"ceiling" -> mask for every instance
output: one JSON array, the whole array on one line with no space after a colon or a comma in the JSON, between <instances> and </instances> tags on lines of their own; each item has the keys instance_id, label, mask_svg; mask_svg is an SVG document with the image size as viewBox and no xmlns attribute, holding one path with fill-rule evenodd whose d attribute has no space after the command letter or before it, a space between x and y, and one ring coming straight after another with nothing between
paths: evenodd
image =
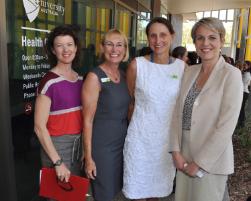
<instances>
[{"instance_id":1,"label":"ceiling","mask_svg":"<svg viewBox=\"0 0 251 201\"><path fill-rule=\"evenodd\" d=\"M174 14L194 13L195 12L204 11L217 10L222 9L241 8L246 8L251 7L251 0L161 0L162 4L167 10L169 13Z\"/></svg>"}]
</instances>

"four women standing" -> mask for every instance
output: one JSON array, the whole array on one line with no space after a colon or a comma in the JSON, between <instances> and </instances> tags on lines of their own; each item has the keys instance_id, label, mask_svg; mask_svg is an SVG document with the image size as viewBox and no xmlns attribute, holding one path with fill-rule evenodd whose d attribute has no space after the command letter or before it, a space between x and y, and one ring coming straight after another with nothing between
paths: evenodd
<instances>
[{"instance_id":1,"label":"four women standing","mask_svg":"<svg viewBox=\"0 0 251 201\"><path fill-rule=\"evenodd\" d=\"M221 22L214 18L205 18L196 23L192 31L192 37L198 54L202 60L202 64L187 68L182 80L185 63L169 56L170 47L174 36L174 30L169 21L160 17L151 20L146 29L148 40L152 53L143 57L138 57L131 62L127 70L127 86L124 74L119 68L119 64L128 59L128 44L126 36L117 29L112 29L105 34L101 44L103 63L91 71L87 76L82 88L83 137L85 169L87 177L91 179L93 194L95 201L111 201L123 186L123 192L129 199L144 200L157 200L168 195L172 192L175 173L172 157L178 170L176 192L176 201L222 201L228 174L233 173L233 154L231 137L237 121L242 99L242 91L241 74L237 69L226 63L219 54L224 42L225 31ZM48 42L49 58L53 58L55 67L43 78L38 89L39 95L36 100L35 123L35 130L43 147L42 162L44 166L54 166L60 180L68 181L71 172L79 175L80 167L74 168L80 145L79 143L82 124L80 97L82 78L72 70L72 64L78 51L78 40L68 26L63 26L54 29L50 35ZM127 116L131 121L127 130ZM123 148L124 150L124 176L123 173ZM131 95L131 102L128 115L128 108ZM179 93L178 102L175 101ZM172 151L172 156L167 152Z\"/></svg>"}]
</instances>

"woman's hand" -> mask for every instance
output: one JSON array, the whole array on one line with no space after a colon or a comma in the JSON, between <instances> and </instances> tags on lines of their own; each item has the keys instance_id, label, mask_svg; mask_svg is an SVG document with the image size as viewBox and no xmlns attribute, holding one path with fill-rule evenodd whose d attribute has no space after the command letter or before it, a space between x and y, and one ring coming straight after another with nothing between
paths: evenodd
<instances>
[{"instance_id":1,"label":"woman's hand","mask_svg":"<svg viewBox=\"0 0 251 201\"><path fill-rule=\"evenodd\" d=\"M95 163L92 158L87 159L86 157L85 160L85 171L87 178L89 178L94 180L96 176L96 167Z\"/></svg>"},{"instance_id":2,"label":"woman's hand","mask_svg":"<svg viewBox=\"0 0 251 201\"><path fill-rule=\"evenodd\" d=\"M190 162L192 163L185 164L183 172L192 177L195 177L197 172L199 171L199 166L194 162Z\"/></svg>"},{"instance_id":3,"label":"woman's hand","mask_svg":"<svg viewBox=\"0 0 251 201\"><path fill-rule=\"evenodd\" d=\"M60 164L62 165L56 166L55 165L56 174L59 180L63 182L63 181L68 182L71 174L70 170L66 167L64 163Z\"/></svg>"},{"instance_id":4,"label":"woman's hand","mask_svg":"<svg viewBox=\"0 0 251 201\"><path fill-rule=\"evenodd\" d=\"M174 151L173 153L172 151L172 155L175 166L178 170L183 171L184 167L184 165L186 162L186 161L180 152Z\"/></svg>"}]
</instances>

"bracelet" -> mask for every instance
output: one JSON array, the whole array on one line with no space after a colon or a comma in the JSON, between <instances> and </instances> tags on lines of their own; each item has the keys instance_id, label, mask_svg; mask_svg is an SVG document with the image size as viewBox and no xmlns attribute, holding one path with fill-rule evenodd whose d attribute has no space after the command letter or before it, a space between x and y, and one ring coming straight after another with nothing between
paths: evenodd
<instances>
[{"instance_id":1,"label":"bracelet","mask_svg":"<svg viewBox=\"0 0 251 201\"><path fill-rule=\"evenodd\" d=\"M58 159L55 163L53 163L54 168L55 166L59 166L63 163L63 159L62 158Z\"/></svg>"}]
</instances>

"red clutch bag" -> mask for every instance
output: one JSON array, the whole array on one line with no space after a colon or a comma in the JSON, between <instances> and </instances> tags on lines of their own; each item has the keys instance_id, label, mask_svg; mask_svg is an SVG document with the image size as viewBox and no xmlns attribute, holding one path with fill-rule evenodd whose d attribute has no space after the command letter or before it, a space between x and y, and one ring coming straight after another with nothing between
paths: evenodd
<instances>
[{"instance_id":1,"label":"red clutch bag","mask_svg":"<svg viewBox=\"0 0 251 201\"><path fill-rule=\"evenodd\" d=\"M59 180L57 178L55 170L51 168L43 168L41 169L40 182L40 188L39 195L43 197L54 199L58 201L86 201L86 195L88 191L89 185L89 181L88 179L73 175L70 176L69 182L62 182Z\"/></svg>"}]
</instances>

